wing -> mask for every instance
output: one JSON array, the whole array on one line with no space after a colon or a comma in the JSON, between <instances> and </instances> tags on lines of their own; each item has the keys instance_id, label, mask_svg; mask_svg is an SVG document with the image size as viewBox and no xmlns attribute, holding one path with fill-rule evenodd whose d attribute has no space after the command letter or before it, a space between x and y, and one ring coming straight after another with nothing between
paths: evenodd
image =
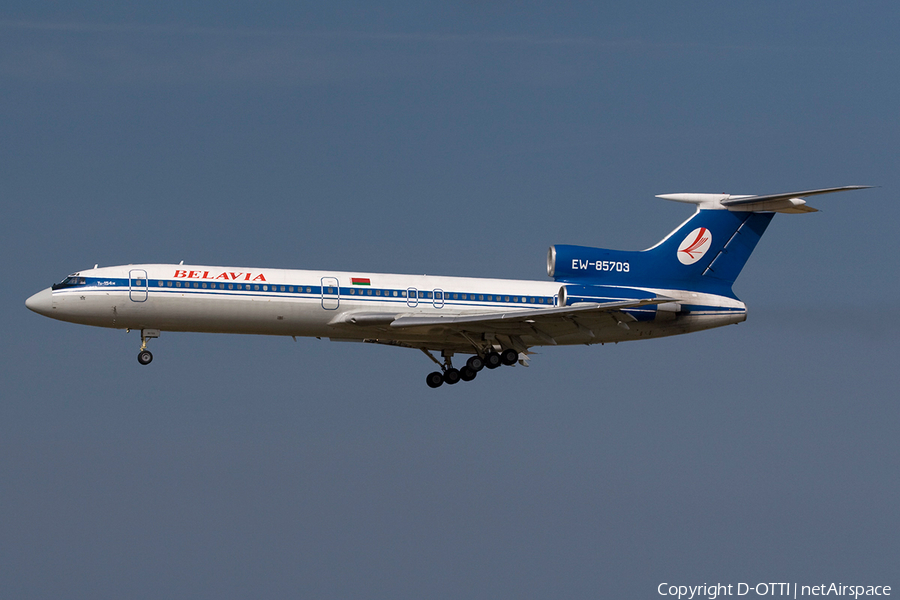
<instances>
[{"instance_id":1,"label":"wing","mask_svg":"<svg viewBox=\"0 0 900 600\"><path fill-rule=\"evenodd\" d=\"M395 331L424 334L429 333L458 333L464 337L468 334L479 337L502 336L534 339L555 346L557 337L578 333L585 334L590 338L595 337L590 325L604 318L609 325L617 323L627 328L627 323L636 319L625 311L645 306L673 302L671 298L660 296L649 298L596 303L579 303L563 307L461 315L449 316L401 316L390 322L390 328Z\"/></svg>"},{"instance_id":2,"label":"wing","mask_svg":"<svg viewBox=\"0 0 900 600\"><path fill-rule=\"evenodd\" d=\"M618 326L625 329L638 318L627 311L675 301L671 298L650 293L634 291L644 296L637 298L621 298L598 302L578 302L567 306L541 309L517 309L504 312L488 312L446 315L373 312L345 313L337 316L330 324L339 329L331 339L337 341L360 341L423 349L447 350L465 353L497 343L525 353L533 345L555 345L559 342L572 343L573 337L587 344L599 337L601 329Z\"/></svg>"}]
</instances>

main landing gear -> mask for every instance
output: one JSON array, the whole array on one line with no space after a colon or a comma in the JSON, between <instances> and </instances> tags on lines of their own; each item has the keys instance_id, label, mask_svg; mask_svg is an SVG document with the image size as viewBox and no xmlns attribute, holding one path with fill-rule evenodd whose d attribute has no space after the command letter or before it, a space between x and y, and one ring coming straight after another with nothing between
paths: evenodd
<instances>
[{"instance_id":1,"label":"main landing gear","mask_svg":"<svg viewBox=\"0 0 900 600\"><path fill-rule=\"evenodd\" d=\"M141 329L141 341L142 339L141 349L138 355L138 362L142 365L148 365L153 359L153 355L147 348L147 340L154 338L158 338L160 335L160 330L156 329Z\"/></svg>"},{"instance_id":2,"label":"main landing gear","mask_svg":"<svg viewBox=\"0 0 900 600\"><path fill-rule=\"evenodd\" d=\"M470 357L461 369L457 369L452 366L451 359L452 353L442 352L443 364L438 361L428 351L422 349L430 358L441 367L442 371L436 371L428 374L425 381L430 388L438 388L444 383L452 385L460 381L472 381L483 368L494 369L502 365L514 365L518 360L518 352L512 349L507 349L499 353L492 351L487 353L483 356L477 355Z\"/></svg>"}]
</instances>

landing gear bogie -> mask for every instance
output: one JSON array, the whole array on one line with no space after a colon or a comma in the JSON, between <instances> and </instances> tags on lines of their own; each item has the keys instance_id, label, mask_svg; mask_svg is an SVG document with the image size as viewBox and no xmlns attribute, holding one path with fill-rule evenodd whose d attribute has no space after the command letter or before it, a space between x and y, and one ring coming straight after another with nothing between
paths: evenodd
<instances>
[{"instance_id":1,"label":"landing gear bogie","mask_svg":"<svg viewBox=\"0 0 900 600\"><path fill-rule=\"evenodd\" d=\"M499 352L491 350L483 355L475 355L469 358L461 369L454 368L451 363L452 352L448 351L441 352L445 360L443 364L432 356L430 352L425 349L421 349L431 360L440 366L443 371L436 371L429 374L426 379L427 385L431 388L436 388L445 383L452 385L460 381L472 381L483 368L495 369L502 365L513 365L519 361L519 351L507 347Z\"/></svg>"},{"instance_id":2,"label":"landing gear bogie","mask_svg":"<svg viewBox=\"0 0 900 600\"><path fill-rule=\"evenodd\" d=\"M480 371L485 367L485 363L484 359L480 356L476 355L469 358L466 363L466 366L474 372L476 373Z\"/></svg>"},{"instance_id":3,"label":"landing gear bogie","mask_svg":"<svg viewBox=\"0 0 900 600\"><path fill-rule=\"evenodd\" d=\"M448 368L443 374L443 381L448 384L451 385L455 384L460 381L461 378L460 371L454 368Z\"/></svg>"},{"instance_id":4,"label":"landing gear bogie","mask_svg":"<svg viewBox=\"0 0 900 600\"><path fill-rule=\"evenodd\" d=\"M502 365L502 360L500 354L496 352L491 351L484 356L484 366L489 369L495 369Z\"/></svg>"},{"instance_id":5,"label":"landing gear bogie","mask_svg":"<svg viewBox=\"0 0 900 600\"><path fill-rule=\"evenodd\" d=\"M461 380L466 382L471 381L476 377L478 371L476 371L467 365L462 367L459 372Z\"/></svg>"},{"instance_id":6,"label":"landing gear bogie","mask_svg":"<svg viewBox=\"0 0 900 600\"><path fill-rule=\"evenodd\" d=\"M515 350L511 349L503 350L500 356L502 364L509 366L514 365L518 361L518 357L519 353Z\"/></svg>"},{"instance_id":7,"label":"landing gear bogie","mask_svg":"<svg viewBox=\"0 0 900 600\"><path fill-rule=\"evenodd\" d=\"M444 381L442 372L436 371L431 373L427 376L426 381L427 385L432 389L440 387Z\"/></svg>"}]
</instances>

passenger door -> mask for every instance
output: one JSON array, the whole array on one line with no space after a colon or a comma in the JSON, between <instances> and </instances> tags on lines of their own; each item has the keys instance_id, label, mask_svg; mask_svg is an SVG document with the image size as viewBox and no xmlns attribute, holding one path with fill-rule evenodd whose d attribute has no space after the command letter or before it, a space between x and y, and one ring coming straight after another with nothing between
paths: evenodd
<instances>
[{"instance_id":1,"label":"passenger door","mask_svg":"<svg viewBox=\"0 0 900 600\"><path fill-rule=\"evenodd\" d=\"M142 269L133 269L129 271L129 297L132 302L144 302L148 299L149 285L146 271Z\"/></svg>"},{"instance_id":2,"label":"passenger door","mask_svg":"<svg viewBox=\"0 0 900 600\"><path fill-rule=\"evenodd\" d=\"M340 300L339 282L337 278L331 277L323 277L321 280L321 296L322 308L328 310L334 310L338 308Z\"/></svg>"}]
</instances>

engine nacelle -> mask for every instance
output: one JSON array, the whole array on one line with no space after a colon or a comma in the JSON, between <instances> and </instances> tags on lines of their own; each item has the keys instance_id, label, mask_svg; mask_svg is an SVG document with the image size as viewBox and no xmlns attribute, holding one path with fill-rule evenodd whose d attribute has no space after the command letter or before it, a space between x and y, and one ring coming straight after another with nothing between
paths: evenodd
<instances>
[{"instance_id":1,"label":"engine nacelle","mask_svg":"<svg viewBox=\"0 0 900 600\"><path fill-rule=\"evenodd\" d=\"M558 280L585 279L595 280L599 282L622 283L631 282L636 269L636 261L641 260L640 253L625 251L619 251L579 246L561 245L556 245L549 248L547 259L547 271L549 276Z\"/></svg>"},{"instance_id":2,"label":"engine nacelle","mask_svg":"<svg viewBox=\"0 0 900 600\"><path fill-rule=\"evenodd\" d=\"M559 293L559 306L570 306L577 303L602 303L639 300L650 300L658 296L654 293L636 289L595 285L587 285L569 284L561 286Z\"/></svg>"},{"instance_id":3,"label":"engine nacelle","mask_svg":"<svg viewBox=\"0 0 900 600\"><path fill-rule=\"evenodd\" d=\"M569 306L580 303L604 303L643 300L651 300L657 298L657 294L639 289L607 286L570 284L561 286L558 294L559 306ZM623 309L623 312L630 314L640 321L659 320L674 320L678 313L682 311L681 304L672 302L657 304L648 304L638 307Z\"/></svg>"}]
</instances>

